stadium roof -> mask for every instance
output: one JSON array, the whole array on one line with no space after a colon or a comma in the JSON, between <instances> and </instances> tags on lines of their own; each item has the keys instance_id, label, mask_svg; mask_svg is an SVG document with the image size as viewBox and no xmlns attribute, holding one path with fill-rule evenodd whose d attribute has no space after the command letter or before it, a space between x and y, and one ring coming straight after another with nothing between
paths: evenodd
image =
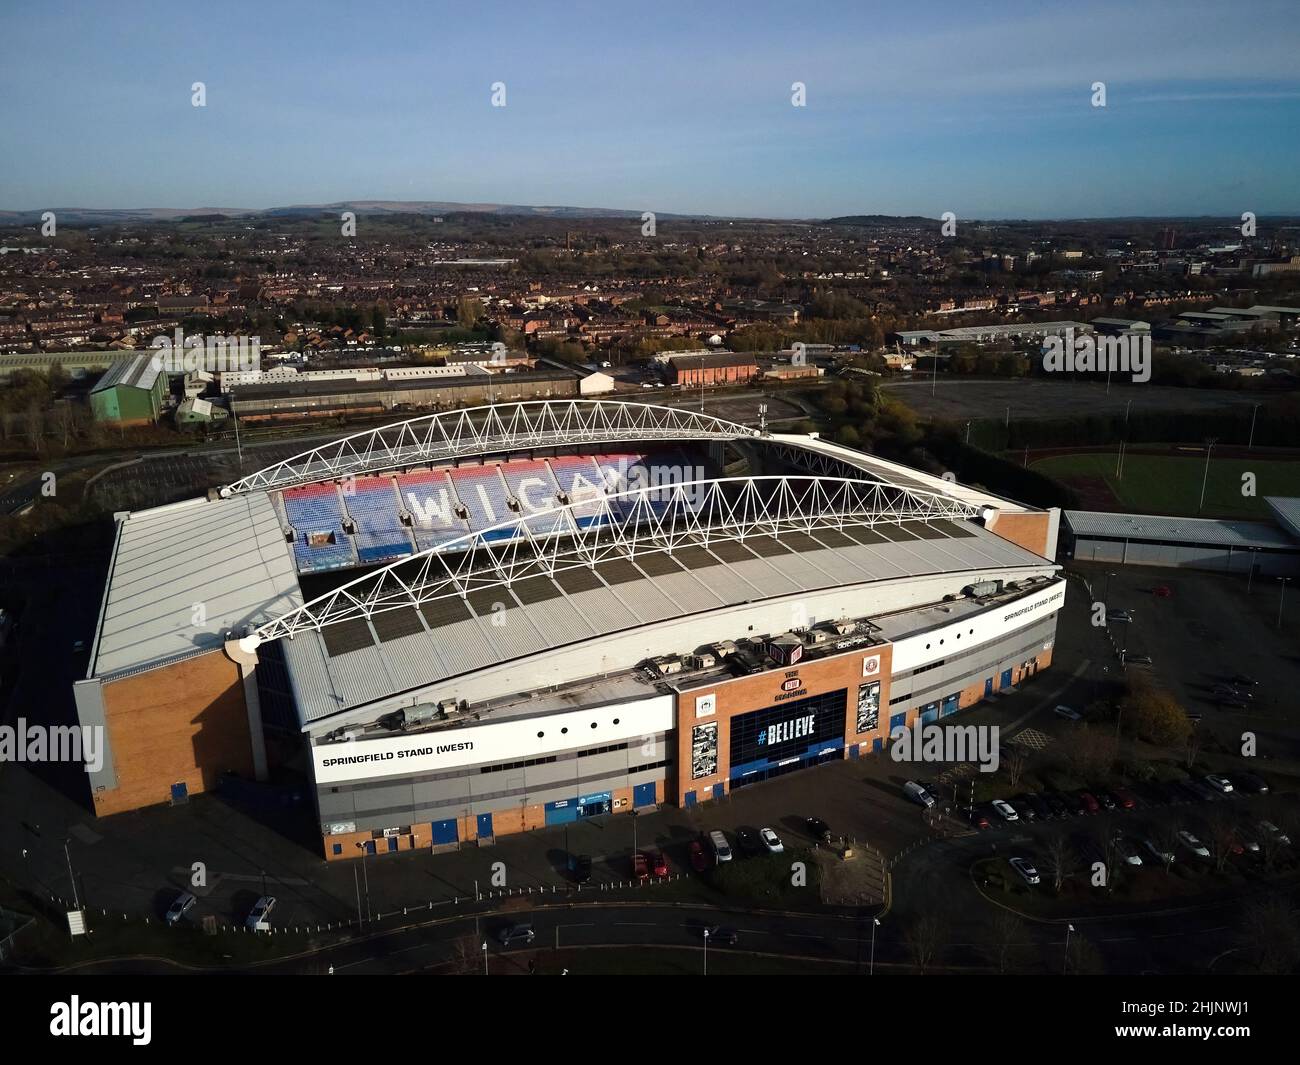
<instances>
[{"instance_id":1,"label":"stadium roof","mask_svg":"<svg viewBox=\"0 0 1300 1065\"><path fill-rule=\"evenodd\" d=\"M1300 547L1293 539L1271 524L1259 522L1080 511L1065 511L1065 517L1075 536L1249 548L1294 550Z\"/></svg>"},{"instance_id":2,"label":"stadium roof","mask_svg":"<svg viewBox=\"0 0 1300 1065\"><path fill-rule=\"evenodd\" d=\"M1265 502L1280 525L1293 537L1300 541L1300 497L1265 497Z\"/></svg>"},{"instance_id":3,"label":"stadium roof","mask_svg":"<svg viewBox=\"0 0 1300 1065\"><path fill-rule=\"evenodd\" d=\"M115 386L133 387L147 390L152 388L162 370L155 360L155 354L142 353L129 360L119 360L112 362L107 371L93 387L92 392L99 392Z\"/></svg>"},{"instance_id":4,"label":"stadium roof","mask_svg":"<svg viewBox=\"0 0 1300 1065\"><path fill-rule=\"evenodd\" d=\"M119 525L89 675L100 677L156 665L222 647L228 630L267 620L302 603L292 557L270 499L261 493L214 501L202 498L124 516Z\"/></svg>"},{"instance_id":5,"label":"stadium roof","mask_svg":"<svg viewBox=\"0 0 1300 1065\"><path fill-rule=\"evenodd\" d=\"M651 625L761 601L869 583L951 573L1050 567L1048 561L967 521L938 521L854 526L733 541L601 561L594 566L517 580L510 588L498 587L377 614L304 631L280 642L291 675L304 727L369 704L494 666Z\"/></svg>"}]
</instances>

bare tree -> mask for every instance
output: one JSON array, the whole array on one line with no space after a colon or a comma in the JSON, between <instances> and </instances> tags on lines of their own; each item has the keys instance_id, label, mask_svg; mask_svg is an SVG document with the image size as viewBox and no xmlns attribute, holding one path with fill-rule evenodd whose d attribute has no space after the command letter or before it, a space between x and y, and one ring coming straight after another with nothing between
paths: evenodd
<instances>
[{"instance_id":1,"label":"bare tree","mask_svg":"<svg viewBox=\"0 0 1300 1065\"><path fill-rule=\"evenodd\" d=\"M1065 880L1077 870L1077 857L1064 831L1057 831L1049 836L1047 842L1047 869L1052 879L1055 892L1059 894Z\"/></svg>"},{"instance_id":2,"label":"bare tree","mask_svg":"<svg viewBox=\"0 0 1300 1065\"><path fill-rule=\"evenodd\" d=\"M480 971L481 962L481 953L478 938L472 933L467 932L451 942L449 961L450 970L453 974L472 975Z\"/></svg>"},{"instance_id":3,"label":"bare tree","mask_svg":"<svg viewBox=\"0 0 1300 1065\"><path fill-rule=\"evenodd\" d=\"M999 908L988 927L993 956L996 960L999 973L1003 974L1007 973L1014 948L1020 945L1024 939L1024 923L1014 912Z\"/></svg>"},{"instance_id":4,"label":"bare tree","mask_svg":"<svg viewBox=\"0 0 1300 1065\"><path fill-rule=\"evenodd\" d=\"M920 974L924 975L936 962L944 942L945 928L940 918L932 914L925 914L910 925L905 936L905 942L910 959Z\"/></svg>"},{"instance_id":5,"label":"bare tree","mask_svg":"<svg viewBox=\"0 0 1300 1065\"><path fill-rule=\"evenodd\" d=\"M1179 843L1176 826L1172 825L1161 824L1151 829L1151 839L1161 853L1160 860L1166 873L1169 873L1176 854L1176 849Z\"/></svg>"},{"instance_id":6,"label":"bare tree","mask_svg":"<svg viewBox=\"0 0 1300 1065\"><path fill-rule=\"evenodd\" d=\"M1023 747L1017 744L1013 744L1008 747L1007 755L1005 762L1009 787L1013 791L1018 789L1027 765L1028 759Z\"/></svg>"},{"instance_id":7,"label":"bare tree","mask_svg":"<svg viewBox=\"0 0 1300 1065\"><path fill-rule=\"evenodd\" d=\"M1233 847L1236 843L1236 819L1221 804L1210 811L1207 817L1207 845L1213 859L1216 871L1222 872L1226 866Z\"/></svg>"}]
</instances>

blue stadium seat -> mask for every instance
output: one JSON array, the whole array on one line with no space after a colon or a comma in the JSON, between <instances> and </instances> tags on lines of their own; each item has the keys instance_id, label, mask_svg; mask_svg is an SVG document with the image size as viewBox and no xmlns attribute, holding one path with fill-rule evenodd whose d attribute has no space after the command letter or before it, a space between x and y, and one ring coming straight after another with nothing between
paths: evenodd
<instances>
[{"instance_id":1,"label":"blue stadium seat","mask_svg":"<svg viewBox=\"0 0 1300 1065\"><path fill-rule=\"evenodd\" d=\"M508 492L497 466L484 467L466 467L448 470L457 497L467 510L469 523L472 530L481 531L510 519L517 513L508 506ZM519 534L513 523L505 528L496 529L483 538L488 541L511 539Z\"/></svg>"},{"instance_id":2,"label":"blue stadium seat","mask_svg":"<svg viewBox=\"0 0 1300 1065\"><path fill-rule=\"evenodd\" d=\"M286 489L281 494L287 520L295 529L294 552L296 566L300 572L333 569L356 565L357 557L351 539L343 530L344 515L336 484L328 483Z\"/></svg>"},{"instance_id":3,"label":"blue stadium seat","mask_svg":"<svg viewBox=\"0 0 1300 1065\"><path fill-rule=\"evenodd\" d=\"M469 523L455 514L457 501L445 469L396 475L395 479L402 506L412 515L414 522L412 530L418 550L426 550L465 536L470 532Z\"/></svg>"},{"instance_id":4,"label":"blue stadium seat","mask_svg":"<svg viewBox=\"0 0 1300 1065\"><path fill-rule=\"evenodd\" d=\"M356 521L356 546L359 561L364 564L400 558L413 552L413 543L410 533L400 520L400 504L391 476L356 477L352 494L343 493L349 515Z\"/></svg>"},{"instance_id":5,"label":"blue stadium seat","mask_svg":"<svg viewBox=\"0 0 1300 1065\"><path fill-rule=\"evenodd\" d=\"M604 511L601 502L605 493L603 476L590 457L578 456L551 457L547 462L560 489L574 505L570 511L580 529L599 522Z\"/></svg>"},{"instance_id":6,"label":"blue stadium seat","mask_svg":"<svg viewBox=\"0 0 1300 1065\"><path fill-rule=\"evenodd\" d=\"M500 469L510 493L521 505L520 513L525 515L523 523L534 535L541 536L573 534L574 528L563 512L546 516L529 516L561 506L557 499L559 488L546 462L525 460L506 463Z\"/></svg>"}]
</instances>

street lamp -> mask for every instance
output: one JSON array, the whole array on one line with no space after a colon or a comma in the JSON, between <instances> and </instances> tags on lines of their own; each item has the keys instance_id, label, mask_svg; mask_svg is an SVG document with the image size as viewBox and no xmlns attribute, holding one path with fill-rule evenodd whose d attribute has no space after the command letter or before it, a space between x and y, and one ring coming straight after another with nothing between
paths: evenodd
<instances>
[{"instance_id":1,"label":"street lamp","mask_svg":"<svg viewBox=\"0 0 1300 1065\"><path fill-rule=\"evenodd\" d=\"M1203 475L1203 481L1200 500L1198 507L1198 514L1203 507L1208 479L1208 473L1213 446L1217 443L1217 438L1206 438L1206 463Z\"/></svg>"},{"instance_id":2,"label":"street lamp","mask_svg":"<svg viewBox=\"0 0 1300 1065\"><path fill-rule=\"evenodd\" d=\"M482 944L482 949L484 964L484 975L489 975L488 964L488 944L486 938Z\"/></svg>"},{"instance_id":3,"label":"street lamp","mask_svg":"<svg viewBox=\"0 0 1300 1065\"><path fill-rule=\"evenodd\" d=\"M710 935L710 930L706 927L703 932L704 948L703 975L707 976L707 956L708 942Z\"/></svg>"},{"instance_id":4,"label":"street lamp","mask_svg":"<svg viewBox=\"0 0 1300 1065\"><path fill-rule=\"evenodd\" d=\"M1284 599L1285 601L1285 589L1287 585L1292 578L1288 577L1279 577L1278 579L1281 585L1281 591L1277 626L1280 630L1282 626Z\"/></svg>"},{"instance_id":5,"label":"street lamp","mask_svg":"<svg viewBox=\"0 0 1300 1065\"><path fill-rule=\"evenodd\" d=\"M876 931L881 925L879 918L873 918L871 949L869 965L869 975L874 975L874 959L876 939Z\"/></svg>"},{"instance_id":6,"label":"street lamp","mask_svg":"<svg viewBox=\"0 0 1300 1065\"><path fill-rule=\"evenodd\" d=\"M68 846L69 839L65 838L64 843L65 859L67 863L71 887L74 899L74 909L80 911L80 905L75 876L70 858L70 854Z\"/></svg>"},{"instance_id":7,"label":"street lamp","mask_svg":"<svg viewBox=\"0 0 1300 1065\"><path fill-rule=\"evenodd\" d=\"M1072 924L1067 924L1067 934L1065 944L1065 952L1062 971L1063 975L1068 971L1068 955L1070 939L1070 935L1075 931Z\"/></svg>"},{"instance_id":8,"label":"street lamp","mask_svg":"<svg viewBox=\"0 0 1300 1065\"><path fill-rule=\"evenodd\" d=\"M1257 412L1261 404L1255 403L1252 408L1252 416L1248 442L1248 451L1252 449L1253 445L1253 438L1255 429Z\"/></svg>"}]
</instances>

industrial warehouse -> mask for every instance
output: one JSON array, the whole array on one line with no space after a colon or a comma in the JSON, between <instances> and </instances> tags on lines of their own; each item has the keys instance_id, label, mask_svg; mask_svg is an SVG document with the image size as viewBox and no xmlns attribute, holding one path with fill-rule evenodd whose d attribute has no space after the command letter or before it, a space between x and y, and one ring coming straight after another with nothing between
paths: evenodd
<instances>
[{"instance_id":1,"label":"industrial warehouse","mask_svg":"<svg viewBox=\"0 0 1300 1065\"><path fill-rule=\"evenodd\" d=\"M896 729L955 713L1049 665L1066 588L1053 561L1060 512L1038 510L808 435L775 433L676 408L610 401L550 399L444 412L364 432L307 452L188 502L120 516L88 674L74 690L81 725L104 727L103 765L88 774L98 815L187 799L227 778L310 781L325 859L443 847L662 804L690 807L828 760L872 755Z\"/></svg>"}]
</instances>

